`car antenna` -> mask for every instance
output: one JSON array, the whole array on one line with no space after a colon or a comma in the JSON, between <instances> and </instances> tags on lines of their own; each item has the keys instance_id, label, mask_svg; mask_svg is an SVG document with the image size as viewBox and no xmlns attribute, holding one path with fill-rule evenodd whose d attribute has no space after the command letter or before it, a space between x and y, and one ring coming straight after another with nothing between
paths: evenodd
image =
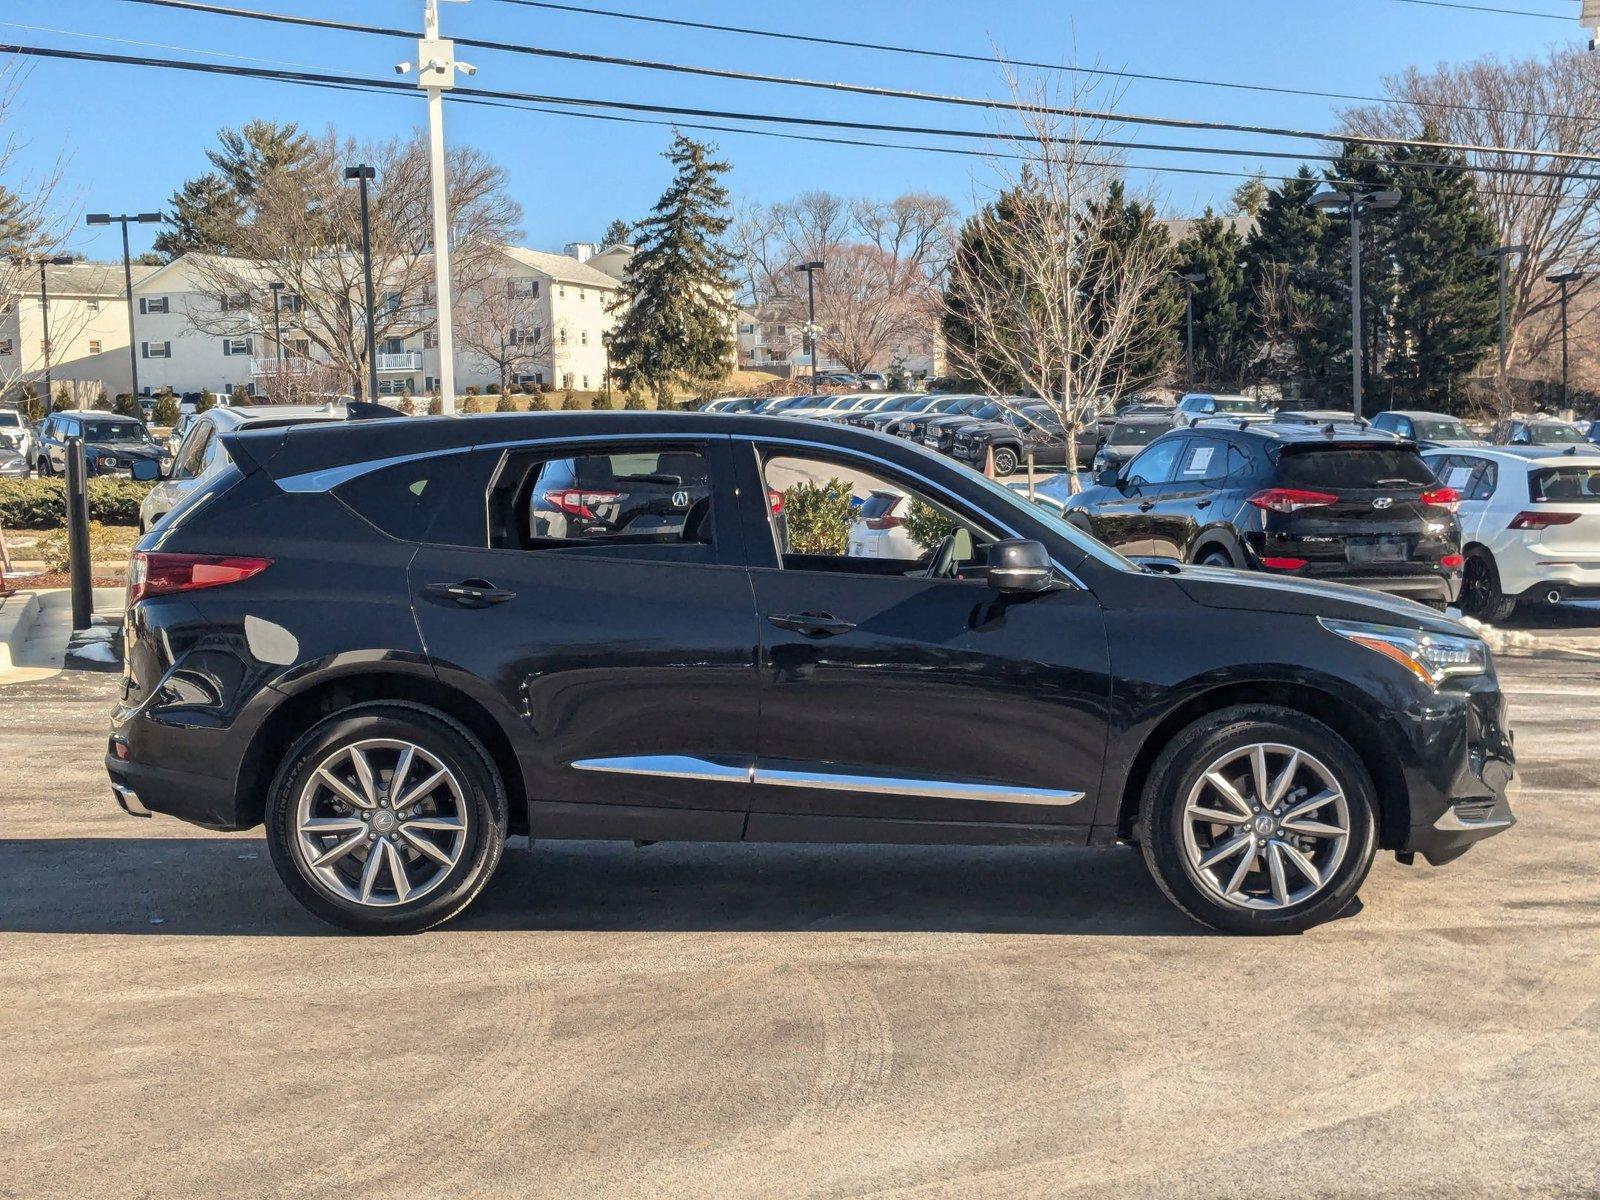
<instances>
[{"instance_id":1,"label":"car antenna","mask_svg":"<svg viewBox=\"0 0 1600 1200\"><path fill-rule=\"evenodd\" d=\"M1330 439L1334 437L1336 433L1335 424L1330 421L1323 427L1322 432L1324 436Z\"/></svg>"}]
</instances>

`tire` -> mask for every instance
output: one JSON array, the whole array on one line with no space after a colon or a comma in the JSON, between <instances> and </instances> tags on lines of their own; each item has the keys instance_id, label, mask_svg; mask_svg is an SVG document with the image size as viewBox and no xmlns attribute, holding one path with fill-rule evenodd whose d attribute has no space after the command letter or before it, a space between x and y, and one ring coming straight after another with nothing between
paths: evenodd
<instances>
[{"instance_id":1,"label":"tire","mask_svg":"<svg viewBox=\"0 0 1600 1200\"><path fill-rule=\"evenodd\" d=\"M1226 549L1218 545L1213 545L1206 548L1196 560L1197 565L1211 567L1232 568L1236 565L1233 558Z\"/></svg>"},{"instance_id":2,"label":"tire","mask_svg":"<svg viewBox=\"0 0 1600 1200\"><path fill-rule=\"evenodd\" d=\"M40 478L50 478L54 473L51 465L48 459L41 455L38 460L37 467L38 474Z\"/></svg>"},{"instance_id":3,"label":"tire","mask_svg":"<svg viewBox=\"0 0 1600 1200\"><path fill-rule=\"evenodd\" d=\"M265 819L270 856L285 886L306 909L326 922L362 933L410 933L436 926L463 911L486 885L500 861L506 837L507 798L502 779L484 747L465 727L434 709L395 700L356 705L325 718L301 736L282 759L267 800ZM387 786L399 773L407 745L412 749L402 786L407 792L436 777L436 767L449 775L407 808L408 820L399 811L405 791L391 797ZM343 828L303 835L302 822L311 819ZM343 849L319 870L311 856ZM396 872L396 862L415 897L405 899ZM371 786L363 785L356 756L366 763ZM329 786L321 768L345 787ZM436 853L426 854L420 842L430 843Z\"/></svg>"},{"instance_id":4,"label":"tire","mask_svg":"<svg viewBox=\"0 0 1600 1200\"><path fill-rule=\"evenodd\" d=\"M1496 564L1491 554L1481 549L1475 549L1466 555L1462 586L1458 604L1463 614L1488 623L1495 623L1509 618L1517 607L1518 598L1503 594Z\"/></svg>"},{"instance_id":5,"label":"tire","mask_svg":"<svg viewBox=\"0 0 1600 1200\"><path fill-rule=\"evenodd\" d=\"M1015 472L1018 465L1018 457L1016 452L1009 448L1002 447L994 450L994 465L996 476L1006 476Z\"/></svg>"},{"instance_id":6,"label":"tire","mask_svg":"<svg viewBox=\"0 0 1600 1200\"><path fill-rule=\"evenodd\" d=\"M1210 713L1176 735L1153 764L1140 806L1140 839L1147 866L1168 898L1196 921L1221 931L1240 934L1286 934L1302 932L1339 915L1350 905L1371 867L1376 848L1376 799L1369 773L1348 743L1325 724L1297 711L1271 705L1245 705ZM1269 794L1291 767L1291 751L1299 755L1276 818L1271 812L1248 812L1256 798L1254 756L1256 746L1264 749ZM1212 772L1233 784L1240 803L1235 804L1210 782ZM1339 798L1298 813L1294 810L1333 790ZM1204 813L1226 818L1213 824L1189 814L1191 800ZM1317 874L1316 882L1295 860L1296 853Z\"/></svg>"}]
</instances>

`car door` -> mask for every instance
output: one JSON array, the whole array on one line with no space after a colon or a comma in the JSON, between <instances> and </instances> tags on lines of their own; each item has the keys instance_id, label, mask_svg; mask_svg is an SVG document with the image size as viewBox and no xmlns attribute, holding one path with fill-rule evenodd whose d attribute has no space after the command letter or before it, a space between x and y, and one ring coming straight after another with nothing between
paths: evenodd
<instances>
[{"instance_id":1,"label":"car door","mask_svg":"<svg viewBox=\"0 0 1600 1200\"><path fill-rule=\"evenodd\" d=\"M1208 521L1217 487L1227 474L1228 447L1221 439L1191 435L1177 455L1175 468L1168 482L1151 486L1144 498L1154 505L1145 515L1148 529L1149 555L1187 561L1198 530Z\"/></svg>"},{"instance_id":2,"label":"car door","mask_svg":"<svg viewBox=\"0 0 1600 1200\"><path fill-rule=\"evenodd\" d=\"M1083 830L1091 819L1107 734L1108 650L1101 610L1092 593L1072 585L1029 596L1004 595L988 586L983 563L986 545L1014 531L960 502L947 487L860 453L746 440L741 487L760 637L760 734L748 838L848 836L852 826L871 840L921 840L905 822L1006 823ZM908 532L920 548L917 560L849 558L837 534L851 496L861 490L902 492ZM953 575L929 577L948 538ZM840 827L817 823L837 818L874 823ZM815 521L830 494L833 517ZM788 518L786 531L772 520L774 506Z\"/></svg>"},{"instance_id":3,"label":"car door","mask_svg":"<svg viewBox=\"0 0 1600 1200\"><path fill-rule=\"evenodd\" d=\"M663 832L734 840L740 835L757 732L756 621L723 438L604 437L480 452L468 457L409 568L412 602L426 648L441 678L476 697L520 733L518 749L536 811L547 821L577 821L581 829L612 829L630 813L669 810L675 822ZM427 487L436 459L406 464L392 490L403 508L413 487Z\"/></svg>"},{"instance_id":4,"label":"car door","mask_svg":"<svg viewBox=\"0 0 1600 1200\"><path fill-rule=\"evenodd\" d=\"M1126 555L1135 556L1156 553L1152 514L1161 490L1170 479L1181 451L1188 441L1188 436L1166 436L1154 442L1122 468L1115 486L1108 490L1107 498L1095 507L1093 518L1096 535L1109 546Z\"/></svg>"}]
</instances>

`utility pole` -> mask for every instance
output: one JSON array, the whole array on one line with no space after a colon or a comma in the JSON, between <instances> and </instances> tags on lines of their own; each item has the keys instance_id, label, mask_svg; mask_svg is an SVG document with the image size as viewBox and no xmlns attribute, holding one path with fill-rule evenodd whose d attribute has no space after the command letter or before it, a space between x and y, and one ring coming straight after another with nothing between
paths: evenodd
<instances>
[{"instance_id":1,"label":"utility pole","mask_svg":"<svg viewBox=\"0 0 1600 1200\"><path fill-rule=\"evenodd\" d=\"M796 265L792 268L795 273L804 273L807 279L808 305L808 319L805 332L809 351L812 381L812 392L817 393L819 383L817 344L817 331L815 310L814 273L825 269L825 264L821 261L810 261Z\"/></svg>"},{"instance_id":2,"label":"utility pole","mask_svg":"<svg viewBox=\"0 0 1600 1200\"><path fill-rule=\"evenodd\" d=\"M428 109L432 217L438 345L440 365L441 412L447 415L454 412L455 386L447 176L444 131L443 94L455 87L457 69L470 76L477 74L477 67L455 59L453 41L440 36L438 5L442 0L424 0L424 37L418 41L417 61L418 85L426 92ZM412 70L412 63L401 63L395 69L405 75Z\"/></svg>"},{"instance_id":3,"label":"utility pole","mask_svg":"<svg viewBox=\"0 0 1600 1200\"><path fill-rule=\"evenodd\" d=\"M375 178L375 168L362 164L345 169L345 179L358 181L361 226L365 300L365 344L368 361L367 381L363 384L367 394L362 399L375 404L378 394L378 370L376 328L376 303L372 256L369 199L369 181Z\"/></svg>"},{"instance_id":4,"label":"utility pole","mask_svg":"<svg viewBox=\"0 0 1600 1200\"><path fill-rule=\"evenodd\" d=\"M1194 358L1194 287L1205 280L1204 274L1184 274L1180 277L1185 286L1186 296L1186 390L1193 391L1196 385Z\"/></svg>"},{"instance_id":5,"label":"utility pole","mask_svg":"<svg viewBox=\"0 0 1600 1200\"><path fill-rule=\"evenodd\" d=\"M1569 345L1568 341L1569 327L1568 317L1569 285L1579 282L1585 278L1584 273L1577 271L1551 274L1546 277L1547 282L1558 284L1560 291L1559 306L1561 330L1562 360L1562 409L1570 408L1569 379Z\"/></svg>"},{"instance_id":6,"label":"utility pole","mask_svg":"<svg viewBox=\"0 0 1600 1200\"><path fill-rule=\"evenodd\" d=\"M138 376L139 347L136 338L135 301L131 279L131 261L128 228L130 223L159 223L162 218L159 212L127 215L91 214L86 217L86 224L90 226L108 226L114 223L121 224L123 260L128 317L131 388L135 405L140 394Z\"/></svg>"},{"instance_id":7,"label":"utility pole","mask_svg":"<svg viewBox=\"0 0 1600 1200\"><path fill-rule=\"evenodd\" d=\"M1498 277L1499 333L1498 380L1502 403L1506 398L1508 358L1508 280L1509 260L1514 255L1527 253L1526 245L1510 245L1498 247L1481 247L1475 255L1480 259L1492 258L1497 259Z\"/></svg>"},{"instance_id":8,"label":"utility pole","mask_svg":"<svg viewBox=\"0 0 1600 1200\"><path fill-rule=\"evenodd\" d=\"M273 281L268 284L273 298L274 338L278 368L281 376L284 366L284 354L281 330L280 296L285 285L280 281Z\"/></svg>"},{"instance_id":9,"label":"utility pole","mask_svg":"<svg viewBox=\"0 0 1600 1200\"><path fill-rule=\"evenodd\" d=\"M1352 411L1357 423L1363 419L1363 331L1361 217L1370 211L1397 207L1401 197L1397 191L1364 189L1345 192L1335 190L1314 195L1310 201L1311 206L1328 211L1342 209L1348 211L1351 269L1352 343Z\"/></svg>"},{"instance_id":10,"label":"utility pole","mask_svg":"<svg viewBox=\"0 0 1600 1200\"><path fill-rule=\"evenodd\" d=\"M53 384L52 377L51 342L49 326L49 299L47 269L48 265L67 265L76 261L70 254L35 260L39 270L42 335L42 348L44 361L45 399L46 412L51 408ZM27 260L18 259L19 264Z\"/></svg>"}]
</instances>

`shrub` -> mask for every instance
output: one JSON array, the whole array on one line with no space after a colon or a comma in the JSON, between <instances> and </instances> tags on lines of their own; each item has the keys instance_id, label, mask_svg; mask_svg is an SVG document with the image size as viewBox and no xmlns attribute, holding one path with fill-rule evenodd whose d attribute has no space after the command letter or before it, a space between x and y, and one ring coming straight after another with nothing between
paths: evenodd
<instances>
[{"instance_id":1,"label":"shrub","mask_svg":"<svg viewBox=\"0 0 1600 1200\"><path fill-rule=\"evenodd\" d=\"M540 394L535 393L530 396L528 403L528 411L547 411L549 408L549 404L546 398Z\"/></svg>"},{"instance_id":2,"label":"shrub","mask_svg":"<svg viewBox=\"0 0 1600 1200\"><path fill-rule=\"evenodd\" d=\"M119 393L114 402L113 408L115 412L121 415L133 417L143 420L144 413L141 405L131 393Z\"/></svg>"},{"instance_id":3,"label":"shrub","mask_svg":"<svg viewBox=\"0 0 1600 1200\"><path fill-rule=\"evenodd\" d=\"M168 389L156 397L152 412L152 422L156 425L170 428L178 423L181 416L179 399Z\"/></svg>"},{"instance_id":4,"label":"shrub","mask_svg":"<svg viewBox=\"0 0 1600 1200\"><path fill-rule=\"evenodd\" d=\"M499 382L494 382L486 386L485 390L487 394L497 396L501 394L502 390Z\"/></svg>"},{"instance_id":5,"label":"shrub","mask_svg":"<svg viewBox=\"0 0 1600 1200\"><path fill-rule=\"evenodd\" d=\"M0 480L0 524L13 528L59 528L64 526L66 518L65 484L61 479L16 478ZM139 504L154 484L116 478L90 479L88 486L90 520L115 525L137 525Z\"/></svg>"},{"instance_id":6,"label":"shrub","mask_svg":"<svg viewBox=\"0 0 1600 1200\"><path fill-rule=\"evenodd\" d=\"M474 414L483 412L483 404L479 397L475 394L471 394L469 388L469 393L466 397L462 405L462 412L470 414Z\"/></svg>"},{"instance_id":7,"label":"shrub","mask_svg":"<svg viewBox=\"0 0 1600 1200\"><path fill-rule=\"evenodd\" d=\"M783 493L782 510L787 526L789 552L805 554L845 554L848 547L848 533L853 515L850 484L840 479L832 479L821 485L802 483L793 485Z\"/></svg>"},{"instance_id":8,"label":"shrub","mask_svg":"<svg viewBox=\"0 0 1600 1200\"><path fill-rule=\"evenodd\" d=\"M546 381L537 384L539 391L543 394L552 394L555 390L555 386L552 382Z\"/></svg>"},{"instance_id":9,"label":"shrub","mask_svg":"<svg viewBox=\"0 0 1600 1200\"><path fill-rule=\"evenodd\" d=\"M429 416L437 416L443 413L442 400L439 396L435 395L428 402L427 411Z\"/></svg>"},{"instance_id":10,"label":"shrub","mask_svg":"<svg viewBox=\"0 0 1600 1200\"><path fill-rule=\"evenodd\" d=\"M642 394L636 391L630 391L625 394L623 408L630 411L643 411L646 407L645 400Z\"/></svg>"},{"instance_id":11,"label":"shrub","mask_svg":"<svg viewBox=\"0 0 1600 1200\"><path fill-rule=\"evenodd\" d=\"M937 546L945 537L956 531L957 525L954 519L925 501L913 499L903 524L907 534L921 547L930 550Z\"/></svg>"},{"instance_id":12,"label":"shrub","mask_svg":"<svg viewBox=\"0 0 1600 1200\"><path fill-rule=\"evenodd\" d=\"M195 405L195 409L196 413L202 413L215 407L215 398L214 394L208 391L202 391L198 396Z\"/></svg>"},{"instance_id":13,"label":"shrub","mask_svg":"<svg viewBox=\"0 0 1600 1200\"><path fill-rule=\"evenodd\" d=\"M90 559L104 561L130 556L137 539L137 531L124 526L108 526L92 519L89 529ZM68 532L63 527L42 539L38 545L47 572L65 572L71 569Z\"/></svg>"},{"instance_id":14,"label":"shrub","mask_svg":"<svg viewBox=\"0 0 1600 1200\"><path fill-rule=\"evenodd\" d=\"M417 406L415 400L412 395L408 392L403 398L400 405L400 411L409 416L414 416L417 412Z\"/></svg>"},{"instance_id":15,"label":"shrub","mask_svg":"<svg viewBox=\"0 0 1600 1200\"><path fill-rule=\"evenodd\" d=\"M250 404L252 399L248 390L244 385L235 385L230 392L230 404L242 406Z\"/></svg>"},{"instance_id":16,"label":"shrub","mask_svg":"<svg viewBox=\"0 0 1600 1200\"><path fill-rule=\"evenodd\" d=\"M567 389L564 394L561 408L565 411L575 411L580 410L585 407L576 395L571 389Z\"/></svg>"},{"instance_id":17,"label":"shrub","mask_svg":"<svg viewBox=\"0 0 1600 1200\"><path fill-rule=\"evenodd\" d=\"M114 404L108 397L106 393L102 390L98 394L92 404L92 409L99 411L115 411Z\"/></svg>"},{"instance_id":18,"label":"shrub","mask_svg":"<svg viewBox=\"0 0 1600 1200\"><path fill-rule=\"evenodd\" d=\"M465 388L465 395L472 397L477 397L480 393L480 389L475 385L470 385Z\"/></svg>"},{"instance_id":19,"label":"shrub","mask_svg":"<svg viewBox=\"0 0 1600 1200\"><path fill-rule=\"evenodd\" d=\"M52 404L52 411L63 411L73 407L73 401L70 392L64 387L58 391L58 392Z\"/></svg>"},{"instance_id":20,"label":"shrub","mask_svg":"<svg viewBox=\"0 0 1600 1200\"><path fill-rule=\"evenodd\" d=\"M499 398L496 403L495 412L514 412L519 411L517 401L510 396L506 395Z\"/></svg>"}]
</instances>

